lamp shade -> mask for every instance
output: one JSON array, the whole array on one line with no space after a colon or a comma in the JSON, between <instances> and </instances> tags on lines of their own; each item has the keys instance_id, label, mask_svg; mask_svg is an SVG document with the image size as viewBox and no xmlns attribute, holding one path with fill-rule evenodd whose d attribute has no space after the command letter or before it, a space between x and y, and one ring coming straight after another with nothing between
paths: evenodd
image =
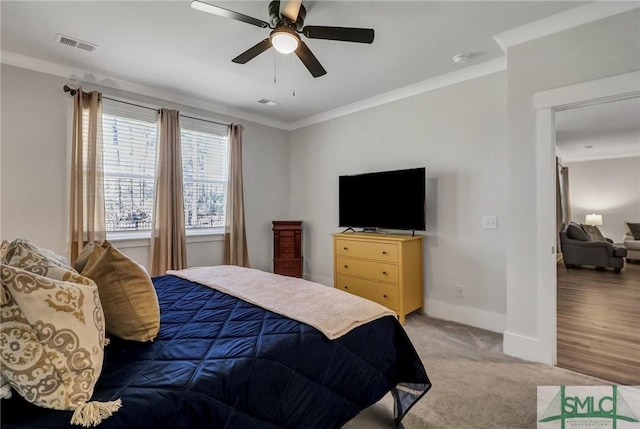
<instances>
[{"instance_id":1,"label":"lamp shade","mask_svg":"<svg viewBox=\"0 0 640 429\"><path fill-rule=\"evenodd\" d=\"M603 222L602 215L596 214L587 214L585 220L585 224L589 225L598 226L603 225Z\"/></svg>"}]
</instances>

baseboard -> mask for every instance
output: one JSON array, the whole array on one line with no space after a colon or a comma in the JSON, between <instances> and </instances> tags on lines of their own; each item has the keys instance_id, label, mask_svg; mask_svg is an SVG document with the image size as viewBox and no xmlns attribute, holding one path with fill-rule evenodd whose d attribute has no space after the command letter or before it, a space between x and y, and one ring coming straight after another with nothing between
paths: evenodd
<instances>
[{"instance_id":1,"label":"baseboard","mask_svg":"<svg viewBox=\"0 0 640 429\"><path fill-rule=\"evenodd\" d=\"M506 330L503 335L503 352L508 355L530 361L552 364L552 362L548 362L548 359L542 356L540 339L518 334Z\"/></svg>"},{"instance_id":2,"label":"baseboard","mask_svg":"<svg viewBox=\"0 0 640 429\"><path fill-rule=\"evenodd\" d=\"M464 324L499 333L503 333L506 326L506 318L504 314L490 312L469 307L451 304L443 301L428 299L425 303L425 313L429 316L434 318L446 320Z\"/></svg>"},{"instance_id":3,"label":"baseboard","mask_svg":"<svg viewBox=\"0 0 640 429\"><path fill-rule=\"evenodd\" d=\"M326 286L333 287L333 277L328 277L315 275L308 273L304 272L306 273L303 273L303 278L307 280L315 282Z\"/></svg>"}]
</instances>

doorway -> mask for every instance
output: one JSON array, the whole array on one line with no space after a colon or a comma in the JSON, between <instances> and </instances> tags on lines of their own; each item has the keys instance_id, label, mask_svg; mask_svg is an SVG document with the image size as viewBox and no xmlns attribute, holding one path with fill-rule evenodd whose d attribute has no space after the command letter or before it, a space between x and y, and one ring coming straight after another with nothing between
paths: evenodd
<instances>
[{"instance_id":1,"label":"doorway","mask_svg":"<svg viewBox=\"0 0 640 429\"><path fill-rule=\"evenodd\" d=\"M537 269L540 278L538 294L539 299L538 314L539 347L541 351L541 357L553 365L557 365L557 278L556 239L558 232L556 226L556 201L548 196L555 195L556 169L555 156L556 134L556 112L594 104L640 96L640 72L632 72L597 80L536 93L533 102L536 113L537 145L538 153L536 166L537 188L537 211L538 239L536 243Z\"/></svg>"},{"instance_id":2,"label":"doorway","mask_svg":"<svg viewBox=\"0 0 640 429\"><path fill-rule=\"evenodd\" d=\"M581 224L590 224L608 238L618 243L622 241L626 221L640 222L640 121L640 98L634 97L594 104L556 112L556 155L562 165L558 170L559 180L561 197L558 202L558 213L565 224L571 221ZM560 261L557 266L557 366L562 367L622 384L640 384L640 271L640 264L627 263L618 274L611 268L597 271L591 266L568 268ZM603 243L599 250L604 251L611 244Z\"/></svg>"}]
</instances>

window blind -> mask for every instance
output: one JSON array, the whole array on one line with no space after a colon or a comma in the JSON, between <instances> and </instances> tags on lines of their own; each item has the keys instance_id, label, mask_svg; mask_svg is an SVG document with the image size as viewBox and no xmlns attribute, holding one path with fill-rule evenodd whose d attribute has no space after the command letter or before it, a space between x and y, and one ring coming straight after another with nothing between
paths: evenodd
<instances>
[{"instance_id":1,"label":"window blind","mask_svg":"<svg viewBox=\"0 0 640 429\"><path fill-rule=\"evenodd\" d=\"M103 113L104 190L105 198L106 226L108 231L129 231L150 230L153 209L156 153L156 126L155 122Z\"/></svg>"},{"instance_id":2,"label":"window blind","mask_svg":"<svg viewBox=\"0 0 640 429\"><path fill-rule=\"evenodd\" d=\"M156 160L157 119L155 110L131 107L123 109L115 102L104 105L103 113L103 131L106 223L108 232L139 231L150 230L152 221ZM228 174L228 127L221 124L181 116L181 137L183 173L185 225L187 229L224 227L225 221L227 178Z\"/></svg>"},{"instance_id":3,"label":"window blind","mask_svg":"<svg viewBox=\"0 0 640 429\"><path fill-rule=\"evenodd\" d=\"M183 124L181 132L184 194L184 207L186 228L217 228L224 227L226 200L226 193L228 170L228 139L226 134L204 132L186 128Z\"/></svg>"}]
</instances>

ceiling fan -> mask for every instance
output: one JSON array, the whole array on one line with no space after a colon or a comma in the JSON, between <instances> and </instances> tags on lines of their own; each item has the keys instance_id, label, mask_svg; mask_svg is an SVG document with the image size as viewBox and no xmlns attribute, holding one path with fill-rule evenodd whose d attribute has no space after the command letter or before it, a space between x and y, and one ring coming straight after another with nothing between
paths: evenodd
<instances>
[{"instance_id":1,"label":"ceiling fan","mask_svg":"<svg viewBox=\"0 0 640 429\"><path fill-rule=\"evenodd\" d=\"M327 73L326 71L308 47L301 39L299 33L311 39L321 39L371 44L374 38L374 29L342 27L318 26L303 26L306 15L306 9L302 4L302 0L295 0L271 1L268 7L271 23L198 0L194 0L190 3L192 8L264 28L273 29L268 37L233 59L235 63L244 64L273 46L278 51L286 54L294 52L310 72L313 77L319 77Z\"/></svg>"}]
</instances>

